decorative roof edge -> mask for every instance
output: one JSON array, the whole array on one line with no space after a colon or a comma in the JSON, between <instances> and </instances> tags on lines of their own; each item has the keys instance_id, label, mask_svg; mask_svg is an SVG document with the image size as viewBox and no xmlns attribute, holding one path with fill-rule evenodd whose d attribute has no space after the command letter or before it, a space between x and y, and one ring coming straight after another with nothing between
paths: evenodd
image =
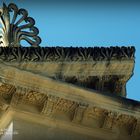
<instances>
[{"instance_id":1,"label":"decorative roof edge","mask_svg":"<svg viewBox=\"0 0 140 140\"><path fill-rule=\"evenodd\" d=\"M104 60L108 61L113 60L134 60L135 56L135 47L131 46L132 47L90 47L86 48L80 47L38 47L37 48L33 47L0 47L0 60L4 61L13 62L30 61L34 62L41 61L100 61Z\"/></svg>"}]
</instances>

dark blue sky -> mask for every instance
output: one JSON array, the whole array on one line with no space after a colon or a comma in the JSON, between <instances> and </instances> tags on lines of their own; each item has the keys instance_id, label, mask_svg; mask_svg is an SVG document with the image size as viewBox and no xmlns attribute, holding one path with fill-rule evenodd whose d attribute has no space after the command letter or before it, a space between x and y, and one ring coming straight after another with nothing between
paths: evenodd
<instances>
[{"instance_id":1,"label":"dark blue sky","mask_svg":"<svg viewBox=\"0 0 140 140\"><path fill-rule=\"evenodd\" d=\"M139 85L140 81L140 54L140 1L138 0L29 0L6 0L7 5L10 2L15 2L19 8L24 8L28 10L30 16L36 20L36 25L40 31L40 36L42 39L42 46L81 46L85 47L92 46L136 46L136 63L135 68L134 75L127 84L127 93L128 97L140 101Z\"/></svg>"}]
</instances>

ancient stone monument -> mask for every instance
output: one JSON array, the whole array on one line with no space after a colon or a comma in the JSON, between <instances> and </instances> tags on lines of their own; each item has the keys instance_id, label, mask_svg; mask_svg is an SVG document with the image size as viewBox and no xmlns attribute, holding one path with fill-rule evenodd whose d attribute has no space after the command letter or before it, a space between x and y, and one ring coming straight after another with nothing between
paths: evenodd
<instances>
[{"instance_id":1,"label":"ancient stone monument","mask_svg":"<svg viewBox=\"0 0 140 140\"><path fill-rule=\"evenodd\" d=\"M4 3L3 6L0 10L1 30L0 39L0 119L0 129L1 139L4 139L9 123L13 123L12 136L12 140L64 140L140 140L140 102L129 99L126 98L126 84L133 74L135 54L135 47L111 47L107 48L101 47L80 48L46 47L39 47L41 40L38 36L39 30L35 27L35 23L34 19L28 16L28 12L24 9L20 9L14 4L9 4L7 7ZM26 40L30 47L23 47L21 44L21 40ZM17 134L13 133L17 130ZM17 19L18 15L20 18Z\"/></svg>"}]
</instances>

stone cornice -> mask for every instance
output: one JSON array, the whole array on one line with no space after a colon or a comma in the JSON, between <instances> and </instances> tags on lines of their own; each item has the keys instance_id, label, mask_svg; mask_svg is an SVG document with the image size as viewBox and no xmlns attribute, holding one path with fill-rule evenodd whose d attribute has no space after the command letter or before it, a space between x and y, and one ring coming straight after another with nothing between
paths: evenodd
<instances>
[{"instance_id":1,"label":"stone cornice","mask_svg":"<svg viewBox=\"0 0 140 140\"><path fill-rule=\"evenodd\" d=\"M105 133L96 137L101 138L109 139L106 133L111 133L115 140L117 134L117 138L122 139L128 139L132 138L136 140L140 134L140 126L139 122L140 118L140 102L135 101L114 95L104 93L71 84L64 81L60 81L59 78L54 79L53 77L49 78L49 76L40 73L39 70L37 73L37 68L33 71L30 70L30 67L25 67L25 66L29 64L33 70L33 66L41 66L43 64L51 64L51 60L50 62L41 61L43 62L38 61L38 65L33 61L29 62L19 61L15 61L11 62L3 59L0 65L0 76L1 80L0 93L0 108L2 116L5 116L8 110L14 112L14 117L19 117L19 110L25 114L36 115L40 117L57 121L60 123L64 123L68 128L72 125L75 129L76 127L81 131L79 132L85 131L91 136L97 135L91 133L95 128L101 130L99 131ZM120 74L118 82L125 83L132 74L132 68L134 64L134 59L129 58L126 60L120 61L119 59L113 60L112 59L108 67L105 64L106 60L98 61L99 63L93 68L96 70L100 69L100 66L104 66L101 70L105 69L105 67L110 71L107 76L102 70L103 74L99 73L98 75L101 82L110 80L114 75L114 79L117 76L110 73L117 65L122 66L121 71L125 68L123 66L132 67L128 70L127 74L117 73ZM79 65L79 66L83 67L83 61L66 61L66 64L62 64L67 66L71 64L71 69L75 64L75 67ZM14 48L17 50L17 54L20 54L20 48ZM93 59L92 61L88 61L89 63L86 62L89 66L92 65ZM1 125L7 127L6 122L2 121L5 123ZM25 70L21 67L24 65ZM18 59L23 57L19 55L20 56ZM54 60L52 63L56 63ZM97 74L96 72L94 76L96 76ZM84 76L80 76L80 79ZM61 117L64 120L60 120ZM59 64L63 62L58 62ZM9 121L11 120L11 115ZM0 118L3 120L3 117Z\"/></svg>"},{"instance_id":2,"label":"stone cornice","mask_svg":"<svg viewBox=\"0 0 140 140\"><path fill-rule=\"evenodd\" d=\"M101 91L118 94L122 96L126 96L125 85L128 80L133 75L134 61L134 54L135 50L134 47L127 47L129 48L123 47L119 48L119 47L102 48L97 47L93 48L65 48L59 47L47 48L39 48L41 47L36 48L30 47L32 48L16 48L9 47L5 48L0 48L0 59L1 63L4 63L10 66L13 66L23 70L32 72L37 74L37 73L57 80L82 86L96 90ZM114 88L109 87L110 83L112 83Z\"/></svg>"},{"instance_id":3,"label":"stone cornice","mask_svg":"<svg viewBox=\"0 0 140 140\"><path fill-rule=\"evenodd\" d=\"M8 109L3 110L3 116L0 120L1 120L3 124L0 124L0 128L2 125L2 128L7 126L7 122L5 122L3 117L6 117L8 122L12 119L18 118L26 120L31 121L45 125L48 125L48 121L49 121L51 125L59 125L60 128L64 128L64 125L66 128L64 129L68 130L76 128L78 130L74 132L83 133L83 131L85 131L84 135L95 136L98 138L111 139L115 139L132 138L135 140L139 137L140 131L140 126L138 122L140 118L136 115L136 112L130 115L128 112L131 110L130 108L126 111L125 109L123 112L119 110L117 112L114 108L113 111L111 108L105 109L102 107L100 107L95 104L91 104L90 102L86 104L82 103L83 101L78 102L74 101L70 98L68 99L59 97L59 95L54 96L50 96L49 93L43 95L42 93L35 92L35 91L23 88L17 88L15 93L14 91L12 96L12 98ZM13 86L9 85L7 86L11 87L6 93L11 93L11 90ZM4 84L2 90L6 89L7 85ZM110 138L108 137L108 133L113 137ZM63 119L64 120L59 119L60 115ZM99 133L98 131L102 132L100 136L98 133ZM4 97L3 96L4 100L8 100ZM92 131L97 132L95 133L91 133ZM9 111L10 114L6 115ZM43 103L42 99L44 99ZM119 136L118 134L119 131Z\"/></svg>"},{"instance_id":4,"label":"stone cornice","mask_svg":"<svg viewBox=\"0 0 140 140\"><path fill-rule=\"evenodd\" d=\"M14 85L21 93L21 91L25 92L27 90L23 90L26 89L31 90L33 89L37 92L47 94L48 92L50 96L54 96L58 95L59 97L67 99L71 98L73 101L80 102L89 103L94 104L108 108L110 106L112 106L113 111L115 109L121 110L119 111L127 110L127 104L129 104L129 109L131 108L133 109L127 113L133 114L135 111L135 116L139 112L139 108L140 104L139 102L123 98L115 95L107 94L101 94L101 93L94 90L91 90L80 87L70 84L51 79L51 78L46 77L26 71L20 70L14 67L8 66L1 64L0 75L4 82Z\"/></svg>"},{"instance_id":5,"label":"stone cornice","mask_svg":"<svg viewBox=\"0 0 140 140\"><path fill-rule=\"evenodd\" d=\"M36 74L26 71L21 70L11 66L7 66L3 64L0 64L0 75L2 83L0 87L1 107L0 105L1 110L0 112L4 115L9 109L15 111L15 117L19 117L18 112L25 112L22 114L31 114L27 117L36 115L40 118L45 117L43 118L49 119L49 117L52 121L63 123L67 126L71 126L76 127L82 131L86 131L90 136L95 136L95 134L89 133L96 128L101 130L104 134L105 139L108 139L106 133L112 133L115 139L116 134L118 139L128 138L132 138L137 140L140 134L140 126L139 122L140 116L140 102L135 101L113 95L107 94L98 93L97 91L91 90L65 83L55 80ZM103 138L99 134L99 138ZM61 117L64 120L60 120ZM120 133L118 136L118 132Z\"/></svg>"},{"instance_id":6,"label":"stone cornice","mask_svg":"<svg viewBox=\"0 0 140 140\"><path fill-rule=\"evenodd\" d=\"M61 61L59 62L66 61L98 61L107 60L105 61L114 60L127 60L134 59L135 52L135 48L133 47L107 47L109 48L101 47L93 47L85 48L81 47L77 48L71 47L40 47L36 48L32 47L17 47L19 48L11 47L0 47L0 59L4 61L9 61L11 62L15 61L19 62L24 61L34 61L32 62L41 61Z\"/></svg>"}]
</instances>

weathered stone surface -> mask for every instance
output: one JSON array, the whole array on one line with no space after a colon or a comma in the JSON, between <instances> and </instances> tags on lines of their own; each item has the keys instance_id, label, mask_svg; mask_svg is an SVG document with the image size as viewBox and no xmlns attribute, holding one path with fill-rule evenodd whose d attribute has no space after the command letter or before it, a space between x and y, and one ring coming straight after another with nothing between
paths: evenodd
<instances>
[{"instance_id":1,"label":"weathered stone surface","mask_svg":"<svg viewBox=\"0 0 140 140\"><path fill-rule=\"evenodd\" d=\"M43 76L52 78L59 81L59 80L83 87L89 88L103 92L105 92L119 95L124 96L126 96L126 92L125 87L126 83L130 78L133 74L134 62L134 58L124 56L124 60L122 56L121 60L119 60L118 57L109 60L105 58L101 59L97 61L93 59L82 60L69 60L64 58L60 60L58 56L58 60L55 60L55 53L59 51L63 48L50 48L1 48L1 53L0 57L2 58L1 60L2 64L3 62L8 65L14 66L20 69L33 72L34 73L42 74ZM46 56L51 57L53 58L49 60L44 60L43 58L33 61L32 57L36 55L39 55L39 52L41 52L44 54L49 52L51 54ZM71 58L76 56L72 54L75 53L80 56L77 56L80 57L84 57L82 54L81 56L77 53L76 52L82 51L80 49L76 48L64 48L65 49L70 53L69 56ZM90 48L91 52L93 52L93 54L97 54L94 48ZM100 48L96 49L101 53L102 48L98 49ZM24 50L26 54L27 52L27 57L24 53ZM39 58L44 56L42 56L41 53ZM129 50L132 50L129 48L125 48ZM85 50L87 49L89 48L85 48ZM90 56L93 57L93 55ZM12 58L12 60L9 59ZM28 60L25 59L28 58Z\"/></svg>"},{"instance_id":2,"label":"weathered stone surface","mask_svg":"<svg viewBox=\"0 0 140 140\"><path fill-rule=\"evenodd\" d=\"M18 112L22 111L22 115L28 113L31 115L45 118L50 120L50 122L55 124L57 120L61 124L65 124L65 127L60 125L58 129L63 128L68 131L73 131L77 133L81 133L86 132L85 136L89 136L96 139L112 139L116 140L121 139L131 139L138 140L139 136L139 125L138 121L140 118L140 102L135 101L114 95L102 93L99 93L93 90L86 89L56 80L37 74L27 71L16 68L17 67L8 66L4 64L0 64L0 77L2 78L2 82L0 87L1 91L6 92L13 91L12 94L7 94L7 100L12 99L8 104L9 108L7 109L10 111L14 110L15 117L19 117ZM80 127L79 130L69 130L69 125ZM34 120L33 123L40 123L36 120L31 117L30 120ZM107 137L109 132L113 137ZM1 94L1 98L4 98L3 94ZM95 133L90 133L90 131L95 131ZM9 90L13 88L15 90ZM44 125L46 123L44 120ZM102 135L99 134L102 132ZM24 117L21 119L25 119Z\"/></svg>"},{"instance_id":3,"label":"weathered stone surface","mask_svg":"<svg viewBox=\"0 0 140 140\"><path fill-rule=\"evenodd\" d=\"M37 48L31 47L26 47L14 48L14 46L12 47L0 47L0 53L1 51L0 59L6 61L12 61L10 62L16 61L20 62L21 61L32 61L36 62L41 61L56 61L60 62L67 61L94 61L100 61L104 60L108 61L113 60L127 60L134 59L135 49L134 47L107 47L109 48L101 47L92 47L86 48L80 47L82 48L66 47L41 47Z\"/></svg>"},{"instance_id":4,"label":"weathered stone surface","mask_svg":"<svg viewBox=\"0 0 140 140\"><path fill-rule=\"evenodd\" d=\"M139 140L140 136L140 102L124 98L126 95L126 84L128 80L133 75L135 47L109 47L111 48L97 47L81 48L47 47L41 48L38 44L42 41L38 36L39 30L34 26L35 20L28 16L28 12L24 9L20 9L13 3L7 6L3 3L3 8L0 9L0 18L2 25L0 37L0 64L0 131L5 130L12 120L14 123L13 140L22 140L39 139L43 140L48 139L53 140L57 139L66 140L76 139L83 140L133 140ZM20 41L23 40L27 41L31 47L21 47ZM16 128L18 131L19 135L14 135ZM13 15L11 19L11 12L13 12ZM21 15L20 19L17 18ZM23 24L25 21L27 24ZM29 29L28 31L24 29Z\"/></svg>"}]
</instances>

